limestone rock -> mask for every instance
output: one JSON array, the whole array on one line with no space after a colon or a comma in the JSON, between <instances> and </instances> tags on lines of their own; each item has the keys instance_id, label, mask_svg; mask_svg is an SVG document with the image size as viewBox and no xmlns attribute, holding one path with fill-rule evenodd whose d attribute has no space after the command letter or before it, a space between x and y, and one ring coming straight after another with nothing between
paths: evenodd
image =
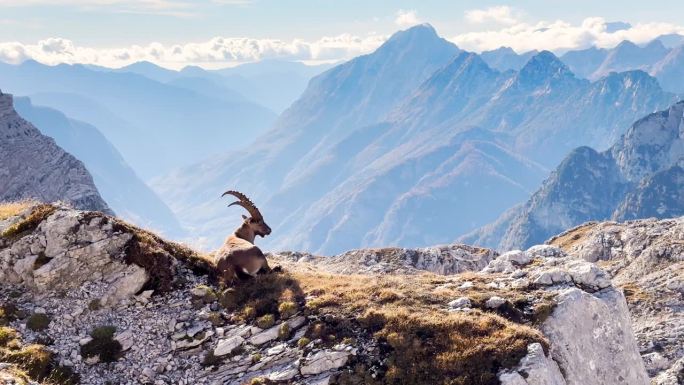
<instances>
[{"instance_id":1,"label":"limestone rock","mask_svg":"<svg viewBox=\"0 0 684 385\"><path fill-rule=\"evenodd\" d=\"M300 370L303 375L315 375L332 369L336 369L344 365L347 361L350 353L345 351L332 351L324 350L316 353L310 357L307 357L306 361L301 366Z\"/></svg>"},{"instance_id":2,"label":"limestone rock","mask_svg":"<svg viewBox=\"0 0 684 385\"><path fill-rule=\"evenodd\" d=\"M223 356L231 353L238 347L242 345L245 341L245 339L239 336L234 336L227 339L223 339L219 341L217 346L213 353L216 356Z\"/></svg>"},{"instance_id":3,"label":"limestone rock","mask_svg":"<svg viewBox=\"0 0 684 385\"><path fill-rule=\"evenodd\" d=\"M499 379L502 385L565 385L567 384L556 362L544 354L543 347L538 343L528 345L528 353L521 361L518 367L510 371L505 371L499 374Z\"/></svg>"},{"instance_id":4,"label":"limestone rock","mask_svg":"<svg viewBox=\"0 0 684 385\"><path fill-rule=\"evenodd\" d=\"M621 292L612 288L591 294L576 288L568 288L559 293L558 304L553 313L542 325L542 331L550 342L551 355L563 370L568 385L591 385L614 384L646 385L649 381L633 335L626 302Z\"/></svg>"}]
</instances>

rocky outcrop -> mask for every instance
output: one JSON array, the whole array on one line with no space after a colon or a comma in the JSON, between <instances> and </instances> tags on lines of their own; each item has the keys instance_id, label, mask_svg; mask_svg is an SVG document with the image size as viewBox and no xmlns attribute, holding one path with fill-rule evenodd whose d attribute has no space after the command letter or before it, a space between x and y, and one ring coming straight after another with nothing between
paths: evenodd
<instances>
[{"instance_id":1,"label":"rocky outcrop","mask_svg":"<svg viewBox=\"0 0 684 385\"><path fill-rule=\"evenodd\" d=\"M491 249L479 248L461 244L453 244L415 249L401 248L385 248L352 250L332 257L315 256L307 253L291 252L283 252L271 254L271 258L290 265L299 263L306 264L313 264L317 269L336 274L414 274L427 271L437 274L450 275L466 271L480 271L493 259L499 255Z\"/></svg>"},{"instance_id":2,"label":"rocky outcrop","mask_svg":"<svg viewBox=\"0 0 684 385\"><path fill-rule=\"evenodd\" d=\"M579 259L599 263L612 277L613 283L624 290L631 315L633 328L641 354L654 384L676 383L670 379L684 377L681 371L681 362L684 358L684 296L684 216L677 219L665 220L650 219L620 223L612 222L588 223L569 230L551 239L549 243L562 248L569 254Z\"/></svg>"},{"instance_id":3,"label":"rocky outcrop","mask_svg":"<svg viewBox=\"0 0 684 385\"><path fill-rule=\"evenodd\" d=\"M12 95L0 93L0 201L10 201L26 199L35 199L46 202L63 201L71 204L77 208L111 213L110 209L100 196L91 176L81 162L55 144L54 140L41 134L39 130L19 116L14 109Z\"/></svg>"},{"instance_id":4,"label":"rocky outcrop","mask_svg":"<svg viewBox=\"0 0 684 385\"><path fill-rule=\"evenodd\" d=\"M493 327L484 337L494 339L494 351L473 351L463 356L465 362L455 361L457 369L433 367L436 372L420 372L419 383L445 383L454 378L497 378L505 385L546 384L589 385L611 384L642 385L649 382L632 330L623 291L613 286L607 272L581 257L581 248L542 245L498 256L494 251L459 245L413 250L395 249L355 251L337 257L328 266L323 258L294 253L271 257L294 275L275 273L224 291L212 281L210 265L202 265L191 252L102 214L56 207L32 228L0 238L0 298L22 314L8 320L27 342L48 341L60 364L79 372L83 384L118 382L169 384L244 384L255 378L280 383L303 384L327 384L351 378L355 381L374 378L378 384L388 384L400 369L390 365L402 355L444 344L430 339L430 333L441 333L447 319L454 329L447 332L450 338L473 338L473 328L489 325ZM409 303L415 311L433 313L420 321L404 309L394 314L381 312ZM487 361L507 344L515 345L515 361L508 357ZM0 223L1 232L29 217L24 213ZM337 272L346 257L355 268L346 275ZM38 313L44 324L38 328L30 319ZM347 305L341 302L346 292L356 291ZM398 329L385 335L382 322ZM93 353L93 346L107 346L112 349ZM419 362L417 368L432 367L433 362ZM325 293L336 285L343 291Z\"/></svg>"}]
</instances>

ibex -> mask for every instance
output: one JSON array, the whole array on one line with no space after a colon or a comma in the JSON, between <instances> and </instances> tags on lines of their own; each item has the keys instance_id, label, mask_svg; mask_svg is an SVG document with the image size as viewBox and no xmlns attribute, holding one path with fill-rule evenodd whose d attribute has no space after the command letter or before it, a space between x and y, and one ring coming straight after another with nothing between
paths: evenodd
<instances>
[{"instance_id":1,"label":"ibex","mask_svg":"<svg viewBox=\"0 0 684 385\"><path fill-rule=\"evenodd\" d=\"M257 235L263 237L271 233L271 229L265 222L258 208L243 194L237 191L229 190L222 194L222 197L226 195L232 195L238 198L238 201L231 203L229 207L235 205L245 208L249 213L249 217L242 215L243 223L234 233L227 237L223 245L216 253L216 264L221 278L227 284L232 284L236 278L253 277L259 272L270 270L265 257L261 250L254 244L254 240Z\"/></svg>"}]
</instances>

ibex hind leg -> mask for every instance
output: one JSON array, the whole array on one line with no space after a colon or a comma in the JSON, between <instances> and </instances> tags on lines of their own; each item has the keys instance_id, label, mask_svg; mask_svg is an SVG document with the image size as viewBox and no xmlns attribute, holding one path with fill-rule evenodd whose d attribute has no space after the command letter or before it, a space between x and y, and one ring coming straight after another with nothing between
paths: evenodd
<instances>
[{"instance_id":1,"label":"ibex hind leg","mask_svg":"<svg viewBox=\"0 0 684 385\"><path fill-rule=\"evenodd\" d=\"M227 287L233 287L236 283L238 280L238 275L236 274L236 270L232 267L228 268L226 268L222 273L220 279L223 284Z\"/></svg>"},{"instance_id":2,"label":"ibex hind leg","mask_svg":"<svg viewBox=\"0 0 684 385\"><path fill-rule=\"evenodd\" d=\"M238 269L235 269L236 274L235 274L237 278L241 281L249 280L254 278L255 277L251 275L246 272L242 269L240 268L236 268Z\"/></svg>"}]
</instances>

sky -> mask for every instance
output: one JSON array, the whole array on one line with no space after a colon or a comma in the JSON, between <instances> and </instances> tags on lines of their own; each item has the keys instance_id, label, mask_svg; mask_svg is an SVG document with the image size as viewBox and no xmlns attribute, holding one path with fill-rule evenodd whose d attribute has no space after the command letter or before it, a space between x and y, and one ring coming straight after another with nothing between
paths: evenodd
<instances>
[{"instance_id":1,"label":"sky","mask_svg":"<svg viewBox=\"0 0 684 385\"><path fill-rule=\"evenodd\" d=\"M90 0L0 0L0 62L19 63L30 58L47 64L80 63L117 67L144 60L172 68L181 68L186 65L198 65L208 68L217 68L266 59L296 60L308 63L341 61L372 51L393 33L419 23L431 23L440 35L465 49L477 52L508 45L520 53L533 49L547 49L558 52L592 46L611 47L626 39L643 44L660 35L674 33L684 34L684 0L623 1L607 0L540 1L526 0L513 2L436 0L407 1L365 0Z\"/></svg>"}]
</instances>

